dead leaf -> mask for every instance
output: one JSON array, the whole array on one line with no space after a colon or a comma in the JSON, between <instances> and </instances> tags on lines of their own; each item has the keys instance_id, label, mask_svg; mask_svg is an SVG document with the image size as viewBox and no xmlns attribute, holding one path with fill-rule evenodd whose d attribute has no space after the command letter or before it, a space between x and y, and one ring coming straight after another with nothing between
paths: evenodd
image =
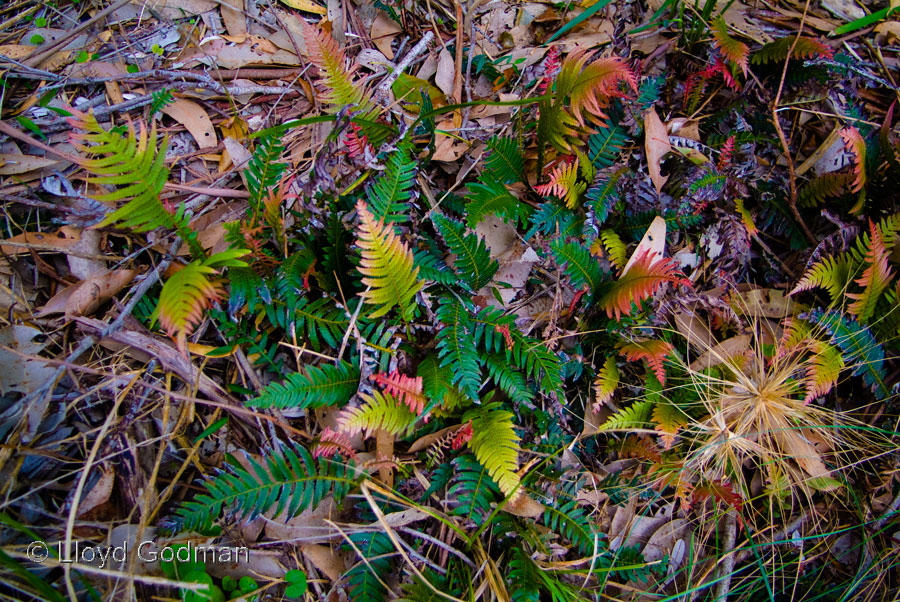
<instances>
[{"instance_id":1,"label":"dead leaf","mask_svg":"<svg viewBox=\"0 0 900 602\"><path fill-rule=\"evenodd\" d=\"M658 215L652 222L626 264L621 273L626 274L638 257L648 253L652 256L652 264L664 258L665 252L666 234L667 228L665 219Z\"/></svg>"},{"instance_id":2,"label":"dead leaf","mask_svg":"<svg viewBox=\"0 0 900 602\"><path fill-rule=\"evenodd\" d=\"M527 518L534 518L542 515L545 508L543 504L535 500L524 492L521 492L510 500L502 509L505 511L517 516Z\"/></svg>"},{"instance_id":3,"label":"dead leaf","mask_svg":"<svg viewBox=\"0 0 900 602\"><path fill-rule=\"evenodd\" d=\"M668 177L662 176L660 166L662 158L671 150L667 129L653 108L644 113L645 147L650 177L659 195Z\"/></svg>"},{"instance_id":4,"label":"dead leaf","mask_svg":"<svg viewBox=\"0 0 900 602\"><path fill-rule=\"evenodd\" d=\"M393 60L394 54L392 47L392 42L397 35L402 32L401 26L391 19L383 11L379 11L372 25L370 32L370 37L375 45L389 60Z\"/></svg>"},{"instance_id":5,"label":"dead leaf","mask_svg":"<svg viewBox=\"0 0 900 602\"><path fill-rule=\"evenodd\" d=\"M325 7L315 3L310 0L279 0L284 4L292 8L306 12L325 16L327 11Z\"/></svg>"},{"instance_id":6,"label":"dead leaf","mask_svg":"<svg viewBox=\"0 0 900 602\"><path fill-rule=\"evenodd\" d=\"M453 90L455 78L455 69L454 58L446 49L442 49L438 56L438 60L435 75L435 85L442 90L445 95L450 95Z\"/></svg>"},{"instance_id":7,"label":"dead leaf","mask_svg":"<svg viewBox=\"0 0 900 602\"><path fill-rule=\"evenodd\" d=\"M155 13L170 19L175 19L182 18L186 15L198 15L213 10L219 5L215 0L149 0L132 0L132 4L136 4L140 9L152 8Z\"/></svg>"},{"instance_id":8,"label":"dead leaf","mask_svg":"<svg viewBox=\"0 0 900 602\"><path fill-rule=\"evenodd\" d=\"M309 543L322 542L327 542L334 533L334 529L326 525L325 521L335 515L337 511L333 496L327 496L314 508L308 508L296 516L286 521L281 517L273 516L274 512L270 511L264 514L268 519L265 526L265 536L278 540L302 540Z\"/></svg>"},{"instance_id":9,"label":"dead leaf","mask_svg":"<svg viewBox=\"0 0 900 602\"><path fill-rule=\"evenodd\" d=\"M101 259L94 259L87 256L95 256L100 257L104 236L99 230L80 230L70 226L71 232L78 232L79 238L77 242L72 245L66 258L71 275L80 280L85 280L107 272L107 262ZM72 253L77 253L84 256L77 256Z\"/></svg>"},{"instance_id":10,"label":"dead leaf","mask_svg":"<svg viewBox=\"0 0 900 602\"><path fill-rule=\"evenodd\" d=\"M114 471L110 468L104 467L98 480L90 490L82 498L78 506L77 516L81 517L93 509L108 501L112 492L115 481Z\"/></svg>"},{"instance_id":11,"label":"dead leaf","mask_svg":"<svg viewBox=\"0 0 900 602\"><path fill-rule=\"evenodd\" d=\"M64 226L54 233L40 232L25 232L5 240L0 241L0 253L12 256L30 253L29 247L38 251L48 252L47 251L64 253L81 239L81 232L76 229ZM3 242L17 243L29 245L28 247L3 245Z\"/></svg>"},{"instance_id":12,"label":"dead leaf","mask_svg":"<svg viewBox=\"0 0 900 602\"><path fill-rule=\"evenodd\" d=\"M61 160L34 156L30 155L4 154L0 154L0 175L7 175L22 174L27 172L61 164Z\"/></svg>"},{"instance_id":13,"label":"dead leaf","mask_svg":"<svg viewBox=\"0 0 900 602\"><path fill-rule=\"evenodd\" d=\"M376 430L376 452L378 461L390 461L394 455L394 435L383 429ZM385 463L379 469L379 477L383 483L389 487L393 487L393 468L389 463Z\"/></svg>"},{"instance_id":14,"label":"dead leaf","mask_svg":"<svg viewBox=\"0 0 900 602\"><path fill-rule=\"evenodd\" d=\"M710 349L689 365L691 371L698 372L706 368L726 362L730 359L744 354L750 347L752 343L752 339L751 335L738 335L721 342L711 349Z\"/></svg>"},{"instance_id":15,"label":"dead leaf","mask_svg":"<svg viewBox=\"0 0 900 602\"><path fill-rule=\"evenodd\" d=\"M456 425L446 427L436 432L422 436L410 445L407 453L416 453L426 449L445 436L449 433L458 429L461 425Z\"/></svg>"},{"instance_id":16,"label":"dead leaf","mask_svg":"<svg viewBox=\"0 0 900 602\"><path fill-rule=\"evenodd\" d=\"M802 470L815 479L820 479L815 488L827 491L836 489L840 486L833 482L832 473L827 467L813 444L806 440L798 431L781 429L770 432L771 436L776 440L784 454L799 465Z\"/></svg>"},{"instance_id":17,"label":"dead leaf","mask_svg":"<svg viewBox=\"0 0 900 602\"><path fill-rule=\"evenodd\" d=\"M85 316L91 314L131 282L137 274L137 270L129 269L111 271L79 282L69 286L52 297L36 316L41 317L58 313L63 313L68 316Z\"/></svg>"},{"instance_id":18,"label":"dead leaf","mask_svg":"<svg viewBox=\"0 0 900 602\"><path fill-rule=\"evenodd\" d=\"M222 19L229 34L234 35L242 35L247 33L247 23L245 13L245 0L227 0L222 2L220 9Z\"/></svg>"},{"instance_id":19,"label":"dead leaf","mask_svg":"<svg viewBox=\"0 0 900 602\"><path fill-rule=\"evenodd\" d=\"M341 554L330 546L311 544L305 544L300 546L301 551L312 563L317 569L332 581L337 581L346 570L346 565L344 559Z\"/></svg>"},{"instance_id":20,"label":"dead leaf","mask_svg":"<svg viewBox=\"0 0 900 602\"><path fill-rule=\"evenodd\" d=\"M7 347L26 355L35 356L46 346L46 342L35 342L36 337L43 337L43 333L39 330L30 326L20 325L11 325L0 329L0 382L0 394L5 394L12 391L27 393L35 390L42 385L55 374L55 367L41 361L28 359L3 348Z\"/></svg>"},{"instance_id":21,"label":"dead leaf","mask_svg":"<svg viewBox=\"0 0 900 602\"><path fill-rule=\"evenodd\" d=\"M454 136L454 137L438 132L436 139L435 152L432 158L437 161L448 162L455 162L465 153L469 150L469 144ZM439 123L436 129L441 130L452 131L455 127L451 119Z\"/></svg>"},{"instance_id":22,"label":"dead leaf","mask_svg":"<svg viewBox=\"0 0 900 602\"><path fill-rule=\"evenodd\" d=\"M12 59L17 60L24 58L30 54L36 49L31 45L9 44L4 44L0 46L0 54Z\"/></svg>"},{"instance_id":23,"label":"dead leaf","mask_svg":"<svg viewBox=\"0 0 900 602\"><path fill-rule=\"evenodd\" d=\"M701 319L699 315L691 311L677 311L674 316L676 326L679 331L691 345L700 349L710 349L715 343L715 339L708 325L706 320Z\"/></svg>"},{"instance_id":24,"label":"dead leaf","mask_svg":"<svg viewBox=\"0 0 900 602\"><path fill-rule=\"evenodd\" d=\"M230 44L224 39L220 37L211 40L196 49L185 54L182 59L187 67L195 63L214 65L224 69L236 69L253 65L275 65L296 66L300 64L300 59L292 52L278 48L274 53L263 51L263 46L249 39L239 44Z\"/></svg>"},{"instance_id":25,"label":"dead leaf","mask_svg":"<svg viewBox=\"0 0 900 602\"><path fill-rule=\"evenodd\" d=\"M212 148L218 145L215 129L205 109L197 103L186 99L176 99L175 101L162 108L162 112L176 120L184 126L197 142L199 148Z\"/></svg>"}]
</instances>

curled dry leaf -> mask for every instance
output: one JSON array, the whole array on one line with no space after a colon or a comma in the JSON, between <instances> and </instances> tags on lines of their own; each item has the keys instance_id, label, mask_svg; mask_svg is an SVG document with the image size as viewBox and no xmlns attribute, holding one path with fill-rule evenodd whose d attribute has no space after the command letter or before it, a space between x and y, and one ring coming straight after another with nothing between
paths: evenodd
<instances>
[{"instance_id":1,"label":"curled dry leaf","mask_svg":"<svg viewBox=\"0 0 900 602\"><path fill-rule=\"evenodd\" d=\"M49 300L47 304L38 312L38 318L62 312L67 316L86 316L91 314L131 282L137 274L137 270L125 269L107 272L79 282L69 286Z\"/></svg>"},{"instance_id":2,"label":"curled dry leaf","mask_svg":"<svg viewBox=\"0 0 900 602\"><path fill-rule=\"evenodd\" d=\"M644 113L645 147L650 177L659 195L668 177L662 176L660 164L663 157L672 150L670 144L666 126L660 119L655 110L651 108Z\"/></svg>"}]
</instances>

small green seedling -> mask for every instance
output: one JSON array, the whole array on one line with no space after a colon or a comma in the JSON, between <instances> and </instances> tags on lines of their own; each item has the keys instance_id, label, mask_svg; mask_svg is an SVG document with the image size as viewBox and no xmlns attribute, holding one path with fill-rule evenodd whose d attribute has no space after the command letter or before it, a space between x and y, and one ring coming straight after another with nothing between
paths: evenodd
<instances>
[{"instance_id":1,"label":"small green seedling","mask_svg":"<svg viewBox=\"0 0 900 602\"><path fill-rule=\"evenodd\" d=\"M301 598L306 592L308 587L306 574L300 570L295 569L288 571L285 575L285 580L288 585L285 591L285 596L289 598Z\"/></svg>"}]
</instances>

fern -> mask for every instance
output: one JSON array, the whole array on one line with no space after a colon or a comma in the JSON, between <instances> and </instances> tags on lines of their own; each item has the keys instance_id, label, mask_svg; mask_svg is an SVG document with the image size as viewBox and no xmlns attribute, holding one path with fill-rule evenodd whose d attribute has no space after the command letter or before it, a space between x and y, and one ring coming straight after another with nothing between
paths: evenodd
<instances>
[{"instance_id":1,"label":"fern","mask_svg":"<svg viewBox=\"0 0 900 602\"><path fill-rule=\"evenodd\" d=\"M837 257L826 257L809 269L791 292L791 295L818 287L825 288L833 301L842 296L851 280L855 266L852 258L848 255L842 255Z\"/></svg>"},{"instance_id":2,"label":"fern","mask_svg":"<svg viewBox=\"0 0 900 602\"><path fill-rule=\"evenodd\" d=\"M356 393L359 386L360 372L358 366L340 359L339 364L324 364L320 366L308 366L305 374L299 372L288 375L284 383L273 383L264 388L257 397L247 402L247 406L265 408L314 408L330 406L343 405Z\"/></svg>"},{"instance_id":3,"label":"fern","mask_svg":"<svg viewBox=\"0 0 900 602\"><path fill-rule=\"evenodd\" d=\"M610 263L617 268L621 270L626 265L628 260L627 249L625 244L618 235L613 230L605 229L600 232L600 238L609 256Z\"/></svg>"},{"instance_id":4,"label":"fern","mask_svg":"<svg viewBox=\"0 0 900 602\"><path fill-rule=\"evenodd\" d=\"M374 602L382 602L388 599L388 593L382 584L386 576L390 575L392 571L391 557L395 553L395 549L388 535L380 531L359 531L350 533L348 537L353 545L344 546L357 554L361 554L362 558L343 575L348 587L350 601L362 600Z\"/></svg>"},{"instance_id":5,"label":"fern","mask_svg":"<svg viewBox=\"0 0 900 602\"><path fill-rule=\"evenodd\" d=\"M511 183L523 181L524 161L519 141L515 138L492 136L487 143L490 152L485 160L485 167L494 179L503 183Z\"/></svg>"},{"instance_id":6,"label":"fern","mask_svg":"<svg viewBox=\"0 0 900 602\"><path fill-rule=\"evenodd\" d=\"M277 135L270 134L259 137L257 144L244 172L247 183L247 188L250 194L250 206L256 211L260 210L263 199L267 197L270 190L274 189L282 179L287 167L285 163L278 162L286 150Z\"/></svg>"},{"instance_id":7,"label":"fern","mask_svg":"<svg viewBox=\"0 0 900 602\"><path fill-rule=\"evenodd\" d=\"M868 387L882 399L890 395L885 384L884 350L867 328L836 310L824 311L817 309L807 313L806 318L818 325L831 337L831 343L840 349L854 376L861 376Z\"/></svg>"},{"instance_id":8,"label":"fern","mask_svg":"<svg viewBox=\"0 0 900 602\"><path fill-rule=\"evenodd\" d=\"M843 355L839 349L830 344L821 344L806 362L807 366L805 383L806 387L806 396L804 401L809 402L825 395L834 387L841 372L845 366Z\"/></svg>"},{"instance_id":9,"label":"fern","mask_svg":"<svg viewBox=\"0 0 900 602\"><path fill-rule=\"evenodd\" d=\"M470 519L477 519L480 523L491 511L491 506L500 495L500 491L496 483L492 480L487 471L471 454L462 454L452 461L455 472L448 491L448 498L459 504L450 511L454 516L464 516Z\"/></svg>"},{"instance_id":10,"label":"fern","mask_svg":"<svg viewBox=\"0 0 900 602\"><path fill-rule=\"evenodd\" d=\"M327 89L321 98L326 103L332 106L334 111L349 105L360 110L365 118L374 115L374 107L368 96L361 87L357 86L352 79L353 69L348 68L344 54L332 37L319 27L311 25L303 21L304 38L310 62L318 68Z\"/></svg>"},{"instance_id":11,"label":"fern","mask_svg":"<svg viewBox=\"0 0 900 602\"><path fill-rule=\"evenodd\" d=\"M618 183L622 176L628 172L628 168L622 168L617 170L608 177L602 177L592 186L586 191L585 196L588 200L588 205L593 211L597 226L599 226L606 222L613 207L620 199L618 191Z\"/></svg>"},{"instance_id":12,"label":"fern","mask_svg":"<svg viewBox=\"0 0 900 602\"><path fill-rule=\"evenodd\" d=\"M325 427L317 438L312 451L313 458L333 458L337 453L347 457L356 458L356 453L349 437L344 433L336 431L329 427Z\"/></svg>"},{"instance_id":13,"label":"fern","mask_svg":"<svg viewBox=\"0 0 900 602\"><path fill-rule=\"evenodd\" d=\"M441 366L450 368L454 372L450 384L459 385L463 393L473 399L477 399L481 383L479 363L479 357L476 350L474 337L470 331L470 320L467 312L462 302L445 300L441 304L436 312L436 316L444 326L438 329L437 340L437 348Z\"/></svg>"},{"instance_id":14,"label":"fern","mask_svg":"<svg viewBox=\"0 0 900 602\"><path fill-rule=\"evenodd\" d=\"M669 343L665 341L654 339L620 344L619 351L630 361L637 361L646 360L661 384L665 385L666 375L663 362L666 356L673 351L673 346Z\"/></svg>"},{"instance_id":15,"label":"fern","mask_svg":"<svg viewBox=\"0 0 900 602\"><path fill-rule=\"evenodd\" d=\"M388 157L384 171L366 191L369 206L376 219L382 220L387 223L400 223L408 221L409 204L415 182L416 168L417 163L411 156L408 146L401 146Z\"/></svg>"},{"instance_id":16,"label":"fern","mask_svg":"<svg viewBox=\"0 0 900 602\"><path fill-rule=\"evenodd\" d=\"M231 510L242 519L250 520L263 513L269 513L272 519L281 517L285 522L309 508L314 508L329 494L339 502L357 482L352 465L320 459L318 465L307 450L300 446L292 447L282 446L269 454L263 461L258 462L245 453L250 469L245 468L231 455L225 469L203 483L206 492L181 505L175 512L174 523L178 530L207 531L225 508Z\"/></svg>"},{"instance_id":17,"label":"fern","mask_svg":"<svg viewBox=\"0 0 900 602\"><path fill-rule=\"evenodd\" d=\"M520 477L517 472L518 468L519 438L514 431L513 414L504 410L487 410L480 408L465 415L463 419L471 419L473 435L468 445L481 465L484 466L490 476L497 484L503 494L507 496L515 497L519 494Z\"/></svg>"},{"instance_id":18,"label":"fern","mask_svg":"<svg viewBox=\"0 0 900 602\"><path fill-rule=\"evenodd\" d=\"M671 449L675 442L675 436L681 428L688 424L689 418L677 405L664 401L655 403L651 416L651 421L656 424L655 429L661 432L661 438L665 449Z\"/></svg>"},{"instance_id":19,"label":"fern","mask_svg":"<svg viewBox=\"0 0 900 602\"><path fill-rule=\"evenodd\" d=\"M506 184L489 174L483 174L481 181L468 184L468 190L466 210L468 215L467 222L470 228L475 228L487 215L497 215L514 224L519 221L526 223L529 209L518 200L509 190Z\"/></svg>"},{"instance_id":20,"label":"fern","mask_svg":"<svg viewBox=\"0 0 900 602\"><path fill-rule=\"evenodd\" d=\"M616 389L619 383L619 373L614 356L610 356L605 360L604 364L598 372L594 385L595 389L594 400L595 407L598 408L611 400Z\"/></svg>"},{"instance_id":21,"label":"fern","mask_svg":"<svg viewBox=\"0 0 900 602\"><path fill-rule=\"evenodd\" d=\"M607 313L611 319L614 315L617 320L623 315L630 315L633 303L638 305L642 300L651 296L667 282L680 283L685 281L682 274L678 271L674 260L670 258L662 258L654 262L654 256L649 250L639 256L626 272L621 275L619 279L612 283L608 284L598 301L600 305Z\"/></svg>"},{"instance_id":22,"label":"fern","mask_svg":"<svg viewBox=\"0 0 900 602\"><path fill-rule=\"evenodd\" d=\"M540 570L521 548L513 548L509 551L511 555L506 578L511 594L511 602L540 602L540 589L538 585L541 581Z\"/></svg>"},{"instance_id":23,"label":"fern","mask_svg":"<svg viewBox=\"0 0 900 602\"><path fill-rule=\"evenodd\" d=\"M565 273L569 276L572 286L576 288L588 287L592 292L597 290L604 281L605 276L596 259L582 245L575 243L566 243L559 237L550 243L550 249L558 265L565 266Z\"/></svg>"},{"instance_id":24,"label":"fern","mask_svg":"<svg viewBox=\"0 0 900 602\"><path fill-rule=\"evenodd\" d=\"M847 293L847 298L855 300L846 307L849 313L856 316L863 323L867 323L874 313L877 302L893 278L893 273L888 265L889 251L880 230L870 220L870 240L864 260L866 267L861 277L855 281L858 286L863 287L863 291L859 293Z\"/></svg>"},{"instance_id":25,"label":"fern","mask_svg":"<svg viewBox=\"0 0 900 602\"><path fill-rule=\"evenodd\" d=\"M581 195L587 190L587 184L578 180L578 171L579 163L576 161L571 163L558 165L551 173L549 180L546 184L535 186L535 191L544 196L553 195L562 200L568 209L575 209Z\"/></svg>"},{"instance_id":26,"label":"fern","mask_svg":"<svg viewBox=\"0 0 900 602\"><path fill-rule=\"evenodd\" d=\"M383 220L377 222L363 201L358 201L357 210L360 220L357 243L362 251L362 258L358 270L364 277L361 282L370 289L360 294L366 303L376 306L375 310L370 313L369 318L377 318L386 314L395 306L399 307L402 316L405 321L411 320L416 307L412 302L417 291L422 287L422 283L417 279L418 269L414 268L413 255L392 230L384 224Z\"/></svg>"},{"instance_id":27,"label":"fern","mask_svg":"<svg viewBox=\"0 0 900 602\"><path fill-rule=\"evenodd\" d=\"M630 406L621 410L612 416L602 425L600 430L630 430L645 427L650 420L651 412L656 403L650 399L636 402Z\"/></svg>"},{"instance_id":28,"label":"fern","mask_svg":"<svg viewBox=\"0 0 900 602\"><path fill-rule=\"evenodd\" d=\"M394 396L401 402L406 404L412 412L418 416L422 414L426 403L426 399L423 394L423 381L422 377L411 377L401 374L395 370L389 374L379 373L372 376L372 380L384 388L386 392Z\"/></svg>"},{"instance_id":29,"label":"fern","mask_svg":"<svg viewBox=\"0 0 900 602\"><path fill-rule=\"evenodd\" d=\"M747 45L734 39L728 32L728 26L724 19L720 15L712 21L711 27L716 48L730 61L740 67L746 77L748 69L749 49Z\"/></svg>"},{"instance_id":30,"label":"fern","mask_svg":"<svg viewBox=\"0 0 900 602\"><path fill-rule=\"evenodd\" d=\"M429 250L423 249L414 250L414 264L419 270L419 275L423 280L428 281L435 282L444 286L453 286L459 284L459 279L457 275L449 269L442 259L434 254Z\"/></svg>"},{"instance_id":31,"label":"fern","mask_svg":"<svg viewBox=\"0 0 900 602\"><path fill-rule=\"evenodd\" d=\"M338 419L339 430L352 436L364 430L367 437L371 436L378 430L383 430L393 435L402 435L410 433L415 424L417 416L408 406L400 402L389 393L383 393L375 391L371 394L362 393L358 394L364 405L357 407L349 407L344 409Z\"/></svg>"},{"instance_id":32,"label":"fern","mask_svg":"<svg viewBox=\"0 0 900 602\"><path fill-rule=\"evenodd\" d=\"M628 133L623 128L608 119L600 131L588 137L588 148L587 155L589 160L596 170L607 168L613 165L629 139Z\"/></svg>"},{"instance_id":33,"label":"fern","mask_svg":"<svg viewBox=\"0 0 900 602\"><path fill-rule=\"evenodd\" d=\"M209 277L220 273L217 268L232 267L247 267L246 263L238 259L248 252L244 250L223 251L206 259L193 261L171 276L163 286L155 314L159 317L161 326L176 340L179 350L186 355L186 338L201 320L204 312L211 304L219 300L223 293L221 283L217 280Z\"/></svg>"},{"instance_id":34,"label":"fern","mask_svg":"<svg viewBox=\"0 0 900 602\"><path fill-rule=\"evenodd\" d=\"M854 179L851 186L851 192L858 192L862 190L866 180L865 164L866 160L866 144L857 128L851 126L840 129L840 134L843 140L846 151L852 154L853 168Z\"/></svg>"},{"instance_id":35,"label":"fern","mask_svg":"<svg viewBox=\"0 0 900 602\"><path fill-rule=\"evenodd\" d=\"M151 95L152 101L149 108L148 117L151 119L165 107L176 100L169 89L161 89L153 92Z\"/></svg>"},{"instance_id":36,"label":"fern","mask_svg":"<svg viewBox=\"0 0 900 602\"><path fill-rule=\"evenodd\" d=\"M531 215L532 228L524 236L525 240L530 239L535 233L540 232L546 235L557 235L563 238L575 232L578 216L571 210L563 204L551 201L540 205L537 211Z\"/></svg>"},{"instance_id":37,"label":"fern","mask_svg":"<svg viewBox=\"0 0 900 602\"><path fill-rule=\"evenodd\" d=\"M599 536L594 530L589 519L585 515L584 510L578 507L576 498L560 502L558 498L556 504L545 504L544 514L542 518L544 525L573 543L579 553L583 556L593 555Z\"/></svg>"},{"instance_id":38,"label":"fern","mask_svg":"<svg viewBox=\"0 0 900 602\"><path fill-rule=\"evenodd\" d=\"M764 64L772 62L781 62L788 58L792 45L794 48L790 58L797 59L807 59L815 57L832 58L834 53L828 46L814 39L802 36L794 36L785 37L762 46L753 56L751 60L753 64ZM794 45L795 39L798 42Z\"/></svg>"},{"instance_id":39,"label":"fern","mask_svg":"<svg viewBox=\"0 0 900 602\"><path fill-rule=\"evenodd\" d=\"M839 196L846 192L853 180L854 176L849 174L832 172L824 174L811 180L798 191L798 204L803 207L813 207L823 204L827 199Z\"/></svg>"},{"instance_id":40,"label":"fern","mask_svg":"<svg viewBox=\"0 0 900 602\"><path fill-rule=\"evenodd\" d=\"M513 401L529 405L533 402L534 396L529 388L523 375L519 372L512 369L508 362L506 357L498 354L489 354L482 357L489 374L499 388L503 390Z\"/></svg>"},{"instance_id":41,"label":"fern","mask_svg":"<svg viewBox=\"0 0 900 602\"><path fill-rule=\"evenodd\" d=\"M464 225L440 214L435 213L432 217L434 223L438 231L455 257L454 268L470 290L476 291L489 283L499 268L499 264L491 259L487 248L483 241L474 234L464 234Z\"/></svg>"}]
</instances>

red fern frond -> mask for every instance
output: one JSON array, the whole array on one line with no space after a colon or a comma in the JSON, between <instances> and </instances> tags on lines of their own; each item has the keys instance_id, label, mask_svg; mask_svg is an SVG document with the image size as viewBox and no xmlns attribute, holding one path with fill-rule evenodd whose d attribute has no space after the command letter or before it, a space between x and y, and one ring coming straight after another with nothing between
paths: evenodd
<instances>
[{"instance_id":1,"label":"red fern frond","mask_svg":"<svg viewBox=\"0 0 900 602\"><path fill-rule=\"evenodd\" d=\"M459 450L469 442L474 437L473 424L471 420L460 427L455 433L450 447L454 450Z\"/></svg>"},{"instance_id":2,"label":"red fern frond","mask_svg":"<svg viewBox=\"0 0 900 602\"><path fill-rule=\"evenodd\" d=\"M728 32L728 25L720 15L712 23L712 28L714 44L725 58L739 66L746 77L748 69L749 53L749 47L745 44L733 38Z\"/></svg>"},{"instance_id":3,"label":"red fern frond","mask_svg":"<svg viewBox=\"0 0 900 602\"><path fill-rule=\"evenodd\" d=\"M849 126L842 129L840 133L843 140L846 151L853 154L853 172L855 176L851 189L852 192L859 192L862 188L866 180L865 167L866 147L865 142L857 128Z\"/></svg>"},{"instance_id":4,"label":"red fern frond","mask_svg":"<svg viewBox=\"0 0 900 602\"><path fill-rule=\"evenodd\" d=\"M568 56L562 63L558 80L562 81L570 96L570 111L582 126L586 125L583 114L586 112L591 120L599 124L607 117L603 111L608 106L611 98L621 96L620 84L626 84L637 92L637 77L619 57L607 57L592 61L593 54L578 50Z\"/></svg>"},{"instance_id":5,"label":"red fern frond","mask_svg":"<svg viewBox=\"0 0 900 602\"><path fill-rule=\"evenodd\" d=\"M345 137L346 152L349 157L354 158L366 157L367 151L371 152L371 147L369 144L367 136L363 133L362 128L354 122L350 122L350 130Z\"/></svg>"},{"instance_id":6,"label":"red fern frond","mask_svg":"<svg viewBox=\"0 0 900 602\"><path fill-rule=\"evenodd\" d=\"M717 166L720 171L728 167L732 163L735 141L735 136L731 135L724 143L719 157L718 166Z\"/></svg>"},{"instance_id":7,"label":"red fern frond","mask_svg":"<svg viewBox=\"0 0 900 602\"><path fill-rule=\"evenodd\" d=\"M730 483L720 480L714 481L707 481L696 486L693 491L693 503L696 504L704 500L711 498L730 506L736 511L738 521L741 528L743 524L742 518L743 500L739 494L735 491Z\"/></svg>"},{"instance_id":8,"label":"red fern frond","mask_svg":"<svg viewBox=\"0 0 900 602\"><path fill-rule=\"evenodd\" d=\"M586 190L586 183L577 181L578 175L578 160L559 165L553 169L549 177L549 181L545 184L535 186L535 190L540 194L544 196L548 196L553 195L564 201L567 207L574 209L577 203L579 195Z\"/></svg>"},{"instance_id":9,"label":"red fern frond","mask_svg":"<svg viewBox=\"0 0 900 602\"><path fill-rule=\"evenodd\" d=\"M630 361L637 361L646 360L661 384L665 384L666 375L663 361L668 354L673 350L673 346L669 343L665 341L653 339L621 344L618 350Z\"/></svg>"},{"instance_id":10,"label":"red fern frond","mask_svg":"<svg viewBox=\"0 0 900 602\"><path fill-rule=\"evenodd\" d=\"M686 110L690 112L691 108L696 105L699 100L708 79L702 76L702 72L690 73L686 79L683 97L683 104Z\"/></svg>"},{"instance_id":11,"label":"red fern frond","mask_svg":"<svg viewBox=\"0 0 900 602\"><path fill-rule=\"evenodd\" d=\"M356 452L353 447L347 434L326 427L319 436L318 440L314 445L312 449L312 454L314 458L324 457L327 458L332 458L335 454L340 453L345 456L355 458Z\"/></svg>"},{"instance_id":12,"label":"red fern frond","mask_svg":"<svg viewBox=\"0 0 900 602\"><path fill-rule=\"evenodd\" d=\"M495 325L494 328L497 333L502 335L504 339L506 347L510 351L512 351L514 347L514 342L511 335L508 324L503 324L501 325Z\"/></svg>"},{"instance_id":13,"label":"red fern frond","mask_svg":"<svg viewBox=\"0 0 900 602\"><path fill-rule=\"evenodd\" d=\"M401 402L406 404L412 412L419 416L423 411L427 400L423 394L423 377L411 377L401 374L396 369L389 374L379 373L371 375L372 380L385 389L389 393L394 396Z\"/></svg>"},{"instance_id":14,"label":"red fern frond","mask_svg":"<svg viewBox=\"0 0 900 602\"><path fill-rule=\"evenodd\" d=\"M676 262L671 258L664 258L654 261L655 255L649 250L640 255L629 268L617 281L613 282L599 300L599 304L607 313L610 318L614 317L618 320L622 315L630 315L633 303L639 305L642 300L651 296L667 282L690 284L678 269Z\"/></svg>"},{"instance_id":15,"label":"red fern frond","mask_svg":"<svg viewBox=\"0 0 900 602\"><path fill-rule=\"evenodd\" d=\"M544 61L544 75L537 89L539 95L545 94L548 88L558 74L560 69L560 63L561 52L559 46L552 46L548 51Z\"/></svg>"}]
</instances>

